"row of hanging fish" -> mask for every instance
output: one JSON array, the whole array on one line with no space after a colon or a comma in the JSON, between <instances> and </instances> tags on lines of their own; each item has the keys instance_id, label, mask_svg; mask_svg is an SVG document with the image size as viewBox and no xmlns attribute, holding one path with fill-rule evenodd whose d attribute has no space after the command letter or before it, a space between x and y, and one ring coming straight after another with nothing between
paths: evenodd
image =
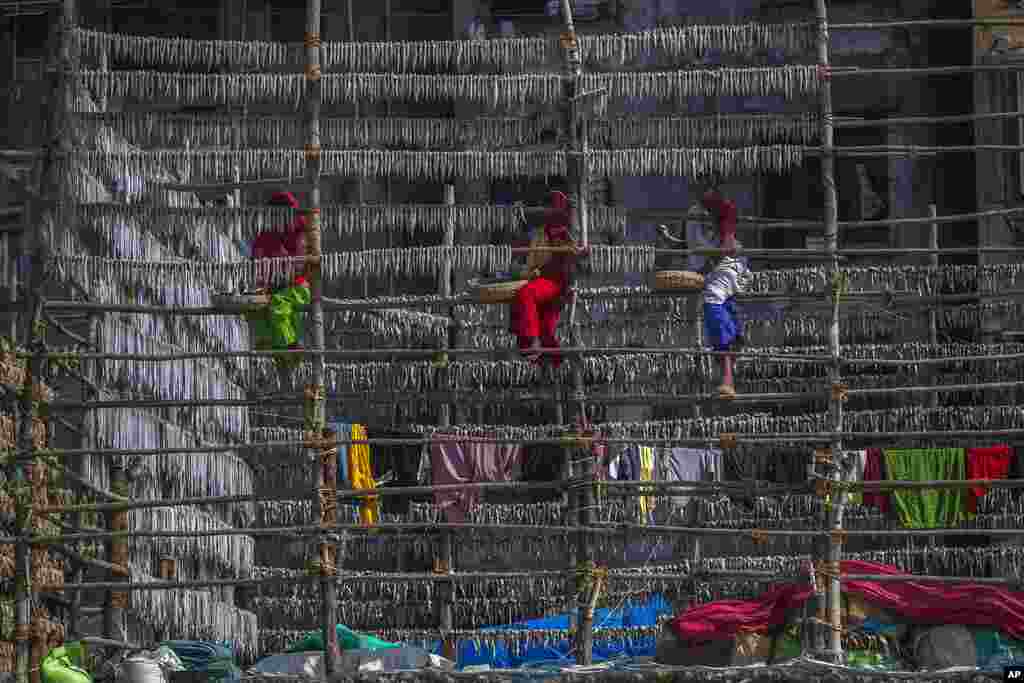
<instances>
[{"instance_id":1,"label":"row of hanging fish","mask_svg":"<svg viewBox=\"0 0 1024 683\"><path fill-rule=\"evenodd\" d=\"M723 432L743 435L794 434L832 432L831 419L828 411L801 415L740 414L736 415L649 421L595 423L592 427L598 436L620 439L708 439L709 444L715 445ZM985 406L912 407L867 411L849 411L844 414L844 429L871 434L893 431L928 431L1020 429L1024 423L1024 408L1013 405ZM410 429L427 436L438 432L488 438L505 438L519 440L559 439L566 431L565 425L489 425L465 424L441 428L436 425L409 425Z\"/></svg>"},{"instance_id":2,"label":"row of hanging fish","mask_svg":"<svg viewBox=\"0 0 1024 683\"><path fill-rule=\"evenodd\" d=\"M853 358L906 359L906 364L877 367L856 365L843 370L850 388L876 388L880 386L970 384L980 382L1012 381L1020 377L1024 364L1020 358L989 361L987 355L1021 353L1019 345L925 345L886 345L850 346L844 357ZM328 379L342 393L393 389L406 392L448 390L479 391L530 386L542 381L545 375L533 366L522 361L465 358L451 361L443 378L429 361L388 362L380 361L328 363ZM589 355L578 359L587 386L630 389L643 384L649 393L680 394L705 392L716 371L713 361L705 357L638 352L609 355ZM825 365L783 359L748 361L741 359L741 386L769 391L827 389ZM278 378L266 358L241 358L233 380L242 392L285 393L298 390L311 378L309 364L297 368L295 377ZM111 359L100 363L116 365L148 385L158 387L156 367L169 377L190 373L201 360L155 362ZM752 352L787 354L824 354L822 347L751 347ZM942 366L914 364L915 359L958 356L977 352L977 357ZM224 408L233 411L215 419L232 420L244 410ZM242 438L245 432L228 424L229 433ZM558 371L560 380L569 382L571 370ZM211 438L225 428L223 421L218 429L210 432ZM509 395L506 400L520 400L518 395ZM490 400L500 400L502 396L492 394ZM200 406L195 409L199 414L208 409ZM203 425L196 423L194 427L204 432ZM268 383L273 375L275 384Z\"/></svg>"},{"instance_id":3,"label":"row of hanging fish","mask_svg":"<svg viewBox=\"0 0 1024 683\"><path fill-rule=\"evenodd\" d=\"M512 109L533 105L555 105L563 99L565 77L555 74L436 75L381 73L351 73L347 74L325 74L320 78L322 104L334 105L373 101L445 102L452 101L494 108ZM653 72L587 73L579 77L582 91L601 93L615 100L634 97L647 97L674 103L693 96L740 97L780 95L790 99L817 94L821 80L814 65L794 65L774 67L722 68ZM146 71L117 71L83 70L78 75L80 83L98 98L131 98L146 101L172 100L183 105L213 104L237 106L261 104L287 104L298 107L306 95L307 80L300 74L201 74Z\"/></svg>"},{"instance_id":4,"label":"row of hanging fish","mask_svg":"<svg viewBox=\"0 0 1024 683\"><path fill-rule=\"evenodd\" d=\"M246 398L245 388L237 384L222 366L211 360L201 359L172 363L148 363L111 358L98 362L99 378L108 387L125 387L137 395L145 393L161 400L242 400ZM180 349L142 333L113 315L104 316L101 335L104 353L128 354L165 355L180 352ZM248 430L248 415L245 407L201 406L192 407L194 425L201 434L208 431L208 425L216 425L211 434L222 439L243 438Z\"/></svg>"},{"instance_id":5,"label":"row of hanging fish","mask_svg":"<svg viewBox=\"0 0 1024 683\"><path fill-rule=\"evenodd\" d=\"M463 359L450 362L442 377L430 361L390 362L386 361L332 362L327 365L327 382L329 390L342 393L379 390L414 391L461 390L489 390L533 386L547 383L547 375L528 363L518 360ZM586 356L582 362L586 381L595 384L631 386L640 381L656 381L660 378L682 378L693 366L682 357L640 353L606 356ZM307 363L297 369L282 387L286 391L301 386L311 378L311 367ZM556 370L556 379L567 383L571 378L571 369ZM674 339L680 345L695 346L692 339ZM878 324L878 319L866 318L862 323L865 327ZM914 374L908 369L909 377L928 377L927 370ZM822 344L823 329L819 329L813 343ZM981 316L965 317L957 323L970 319L977 324ZM740 361L744 366L753 365L759 361ZM827 328L827 321L823 321L822 328ZM1017 306L1017 314L1024 311Z\"/></svg>"},{"instance_id":6,"label":"row of hanging fish","mask_svg":"<svg viewBox=\"0 0 1024 683\"><path fill-rule=\"evenodd\" d=\"M292 272L296 259L284 258L228 263L208 263L180 260L153 262L82 256L57 255L51 260L60 276L72 279L88 289L101 283L148 282L155 286L182 292L192 289L203 291L208 297L210 291L237 291L239 286L250 292L261 281L285 278ZM321 270L325 282L341 279L360 278L369 275L385 276L389 275L402 276L437 275L447 263L454 269L495 272L508 269L512 262L512 249L509 245L416 247L403 249L377 249L326 254L321 257ZM615 273L653 270L654 248L647 246L630 246L614 247L596 245L591 248L590 262L595 273ZM193 301L174 301L164 299L163 305L210 306L209 302Z\"/></svg>"},{"instance_id":7,"label":"row of hanging fish","mask_svg":"<svg viewBox=\"0 0 1024 683\"><path fill-rule=\"evenodd\" d=\"M130 545L134 557L153 557L195 558L214 564L230 576L247 576L253 566L254 550L254 539L239 532L234 534L200 536L148 537L133 537ZM194 532L224 531L234 528L195 506L176 506L170 507L137 509L129 511L129 525L133 532L159 531Z\"/></svg>"},{"instance_id":8,"label":"row of hanging fish","mask_svg":"<svg viewBox=\"0 0 1024 683\"><path fill-rule=\"evenodd\" d=\"M531 117L479 117L471 119L418 117L360 118L325 117L320 120L320 140L323 147L348 148L408 146L444 149L482 146L497 148L540 144L541 136L564 127L564 117L557 114L539 114ZM752 144L814 144L820 137L821 123L816 115L723 114L715 116L669 117L610 117L589 122L588 133L590 144L595 147L728 147ZM257 147L299 146L308 134L306 122L297 116L236 116L141 112L104 112L97 114L80 114L78 119L92 126L107 126L140 147L237 147L242 144Z\"/></svg>"},{"instance_id":9,"label":"row of hanging fish","mask_svg":"<svg viewBox=\"0 0 1024 683\"><path fill-rule=\"evenodd\" d=\"M709 52L747 57L760 53L779 52L789 55L806 55L814 46L814 30L810 24L773 24L745 23L730 25L699 25L668 27L626 34L579 35L579 54L585 66L600 68L676 64L702 58ZM500 38L484 40L365 42L322 42L319 59L327 70L394 73L436 70L455 72L497 71L504 72L543 68L560 64L565 54L556 36ZM109 61L113 64L146 67L174 66L195 69L265 70L282 67L301 68L306 62L306 49L301 43L207 40L129 35L78 28L75 32L83 58Z\"/></svg>"},{"instance_id":10,"label":"row of hanging fish","mask_svg":"<svg viewBox=\"0 0 1024 683\"><path fill-rule=\"evenodd\" d=\"M259 654L266 652L259 648L259 630L256 615L215 599L208 590L163 589L159 590L135 591L130 592L130 608L135 616L143 623L163 633L172 633L178 638L215 641L229 644L242 661L254 661ZM132 583L152 582L152 576L132 568Z\"/></svg>"},{"instance_id":11,"label":"row of hanging fish","mask_svg":"<svg viewBox=\"0 0 1024 683\"><path fill-rule=\"evenodd\" d=\"M112 242L114 225L137 224L145 233L159 235L162 239L174 240L189 236L197 239L224 234L234 240L249 241L260 232L282 228L290 224L296 214L293 210L258 206L247 207L173 208L143 204L94 203L75 205L71 210L71 220L94 225L97 231L106 232ZM324 235L335 235L340 238L367 233L389 231L411 235L441 232L452 226L466 234L480 233L486 235L496 232L524 230L527 219L521 207L484 204L458 204L450 206L442 204L329 204L321 207L321 224ZM615 207L593 207L588 210L588 224L593 231L621 233L626 228L626 211Z\"/></svg>"},{"instance_id":12,"label":"row of hanging fish","mask_svg":"<svg viewBox=\"0 0 1024 683\"><path fill-rule=\"evenodd\" d=\"M712 177L736 177L758 172L781 174L803 163L805 147L793 145L746 146L740 149L677 149L637 148L618 150L590 150L586 155L586 167L591 174L601 177L630 177L663 176L695 178Z\"/></svg>"},{"instance_id":13,"label":"row of hanging fish","mask_svg":"<svg viewBox=\"0 0 1024 683\"><path fill-rule=\"evenodd\" d=\"M200 447L210 443L198 437L196 433L139 408L129 407L106 407L96 411L94 434L97 443L106 448L119 449L168 449L172 453L152 456L140 456L148 462L160 463L155 471L159 477L162 497L187 497L247 495L253 493L253 481L249 466L232 453L173 453L174 448L186 449ZM233 435L240 442L244 442L247 437L248 430Z\"/></svg>"},{"instance_id":14,"label":"row of hanging fish","mask_svg":"<svg viewBox=\"0 0 1024 683\"><path fill-rule=\"evenodd\" d=\"M622 594L678 590L703 575L708 583L725 582L730 572L761 572L775 576L777 581L799 581L806 573L810 555L757 555L753 556L705 557L699 561L677 560L672 563L626 569L610 569L607 583L612 592ZM904 547L844 553L844 560L876 562L895 566L908 573L982 578L1019 576L1024 563L1024 551L1018 546L1002 545L982 547L956 547L934 546L920 548ZM460 578L455 574L455 602L529 603L531 595L542 596L552 601L565 598L569 584L567 571L542 571L514 577L486 577ZM340 581L338 599L355 602L362 601L396 605L430 604L437 601L436 582L410 580L409 575L381 573L360 574L356 581ZM319 604L319 586L311 582L285 584L276 581L261 586L261 590L283 587L281 592L261 596L254 606L258 609L277 609L297 614Z\"/></svg>"},{"instance_id":15,"label":"row of hanging fish","mask_svg":"<svg viewBox=\"0 0 1024 683\"><path fill-rule=\"evenodd\" d=\"M449 181L453 178L510 178L526 176L557 176L566 174L567 154L561 151L458 151L332 150L321 153L322 176L384 178L400 177L415 180ZM741 176L756 172L781 173L801 164L807 149L797 145L769 145L738 148L680 148L676 149L636 148L613 150L591 149L586 155L588 173L601 177L682 176L691 178ZM301 178L305 172L306 161L302 151L282 149L215 150L202 149L193 151L167 150L107 153L91 151L77 152L75 157L90 174L100 174L112 168L117 176L150 176L158 169L172 169L180 179L190 178L192 182L229 180L237 175L244 179Z\"/></svg>"}]
</instances>

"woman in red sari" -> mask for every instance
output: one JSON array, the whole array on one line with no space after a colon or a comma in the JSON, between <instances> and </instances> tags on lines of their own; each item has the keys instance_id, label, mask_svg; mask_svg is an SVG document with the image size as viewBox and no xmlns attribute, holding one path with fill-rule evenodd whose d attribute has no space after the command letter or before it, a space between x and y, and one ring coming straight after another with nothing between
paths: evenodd
<instances>
[{"instance_id":1,"label":"woman in red sari","mask_svg":"<svg viewBox=\"0 0 1024 683\"><path fill-rule=\"evenodd\" d=\"M517 291L516 298L511 308L511 331L517 337L519 350L532 362L538 362L544 349L559 349L559 342L556 332L566 295L570 291L577 258L585 253L585 249L578 248L571 237L569 229L572 219L572 210L567 196L563 192L553 191L550 198L550 207L545 214L544 235L547 245L571 247L574 251L570 253L531 254L528 262L530 282ZM550 351L551 364L558 366L562 357L555 351Z\"/></svg>"}]
</instances>

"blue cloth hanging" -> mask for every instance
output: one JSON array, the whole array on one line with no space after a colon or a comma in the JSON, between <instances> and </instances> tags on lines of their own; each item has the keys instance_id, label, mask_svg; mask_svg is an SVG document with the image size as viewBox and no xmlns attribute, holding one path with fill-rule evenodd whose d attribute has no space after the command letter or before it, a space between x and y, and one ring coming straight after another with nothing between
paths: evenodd
<instances>
[{"instance_id":1,"label":"blue cloth hanging","mask_svg":"<svg viewBox=\"0 0 1024 683\"><path fill-rule=\"evenodd\" d=\"M338 484L346 487L350 487L350 479L348 469L348 456L349 444L345 443L337 443L338 451ZM340 441L347 441L351 439L352 423L333 422L329 424L329 428L335 432L336 438Z\"/></svg>"}]
</instances>

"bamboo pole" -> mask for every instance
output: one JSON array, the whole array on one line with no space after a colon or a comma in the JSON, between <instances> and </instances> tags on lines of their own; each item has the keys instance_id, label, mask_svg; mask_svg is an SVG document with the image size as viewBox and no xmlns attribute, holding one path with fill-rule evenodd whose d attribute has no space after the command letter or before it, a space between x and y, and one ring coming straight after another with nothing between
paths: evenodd
<instances>
[{"instance_id":1,"label":"bamboo pole","mask_svg":"<svg viewBox=\"0 0 1024 683\"><path fill-rule=\"evenodd\" d=\"M1024 435L1024 429L967 429L969 430L837 432L795 432L791 433L735 435L737 445L798 444L822 444L838 439L865 444L899 440L974 439L1008 439ZM131 456L195 453L233 452L246 448L267 448L306 445L305 441L277 441L222 444L209 446L142 449L93 449L89 451L78 449L48 449L47 455L57 458L88 454L104 456L124 455ZM647 438L642 437L616 438L601 436L601 441L608 444L666 445L704 447L717 444L719 439L713 436L699 437ZM460 442L471 443L536 445L565 445L565 438L479 438L467 436L458 438ZM426 445L434 441L430 438L372 438L364 440L338 440L337 444ZM600 434L600 426L595 426L596 431Z\"/></svg>"},{"instance_id":2,"label":"bamboo pole","mask_svg":"<svg viewBox=\"0 0 1024 683\"><path fill-rule=\"evenodd\" d=\"M741 578L771 582L794 581L807 578L805 573L782 574L764 571L698 569L689 573L665 573L654 571L639 573L610 573L609 579L619 582L654 583L700 581L731 582ZM540 576L552 576L553 572L545 570L518 572L473 572L456 574L449 578L430 573L420 574L376 574L368 576L355 576L343 583L362 582L397 581L423 583L436 583L440 581L472 582L477 581L530 578ZM906 583L962 583L972 585L1002 586L1015 587L1020 585L1019 578L899 574L843 574L839 579L844 582L855 581ZM129 589L133 591L196 589L206 588L272 585L276 583L306 583L310 578L302 576L288 576L257 579L216 579L185 581L158 581L130 584ZM459 629L440 629L432 632L440 634L442 639L458 638ZM69 589L102 588L108 584L98 582L77 585L65 584ZM500 629L478 630L481 635L501 633ZM44 587L58 592L60 587Z\"/></svg>"},{"instance_id":3,"label":"bamboo pole","mask_svg":"<svg viewBox=\"0 0 1024 683\"><path fill-rule=\"evenodd\" d=\"M257 537L300 538L321 536L323 529L321 525L237 529L233 528L196 531L142 531L94 532L32 537L0 536L0 544L10 545L27 542L33 545L44 546L90 540L102 540L136 538L209 538L244 535ZM371 527L361 524L338 524L333 529L353 534L374 535L384 532L407 533L422 533L439 530L450 530L454 532L479 531L517 533L527 536L538 535L563 535L580 532L579 525L548 525L418 522L382 522ZM620 536L624 534L647 535L704 536L733 536L748 534L755 540L772 537L789 538L826 539L831 535L830 531L761 529L747 529L658 525L598 523L588 528L587 532L593 535ZM1020 528L958 528L842 530L843 537L866 538L889 537L894 538L944 536L1013 538L1020 535ZM120 582L112 582L105 584L87 584L92 587L130 591L137 585ZM74 587L68 583L63 588Z\"/></svg>"},{"instance_id":4,"label":"bamboo pole","mask_svg":"<svg viewBox=\"0 0 1024 683\"><path fill-rule=\"evenodd\" d=\"M154 400L142 401L127 399L87 402L71 401L55 402L49 406L52 412L80 410L131 408L214 407L288 406L300 404L303 399L288 397L273 398L264 397L247 399ZM1019 381L946 385L930 385L906 387L891 387L844 389L845 396L875 396L911 393L952 393L962 391L1006 390L1024 387L1024 379ZM746 395L743 402L750 404L787 400L830 399L835 385L829 390L784 392ZM705 393L673 396L664 396L661 400L676 402L685 400L702 401L714 401L714 395ZM189 452L184 448L179 450L170 448L169 452ZM425 392L431 395L445 395L446 392ZM335 402L343 399L331 397L330 401ZM420 393L407 391L405 395ZM535 400L542 400L540 396L535 395ZM462 392L468 396L471 392Z\"/></svg>"},{"instance_id":5,"label":"bamboo pole","mask_svg":"<svg viewBox=\"0 0 1024 683\"><path fill-rule=\"evenodd\" d=\"M441 583L438 587L438 623L441 630L449 631L453 628L455 593L453 583ZM434 567L435 573L444 576L450 576L454 569L453 564L454 554L453 550L454 538L450 532L441 532L438 537ZM439 295L443 298L451 297L453 278L453 265L451 259L444 259L439 277L438 288ZM444 377L448 372L448 362L447 349L457 345L457 327L450 327L447 334L441 338L441 352L443 356L443 363L438 372ZM447 402L439 404L438 426L442 431L451 426L453 406ZM454 246L456 228L454 220L448 219L443 237L442 245ZM442 643L444 657L452 662L457 660L457 646L454 641L446 640ZM455 206L455 185L447 184L444 188L444 203L448 206ZM453 309L449 315L455 314Z\"/></svg>"},{"instance_id":6,"label":"bamboo pole","mask_svg":"<svg viewBox=\"0 0 1024 683\"><path fill-rule=\"evenodd\" d=\"M648 495L640 490L656 492L660 495L715 496L723 494L754 496L772 496L805 493L810 490L807 484L764 486L752 486L739 482L716 483L699 481L652 482L636 481L614 481L603 484L607 489L621 491L626 495ZM372 495L379 497L418 495L460 491L497 492L558 491L571 486L568 481L550 482L477 482L448 485L434 485L340 490L335 494L337 501L356 500ZM97 503L42 507L35 510L38 514L64 514L87 511L136 510L169 507L274 501L284 501L279 496L247 494L234 496L214 496L153 500L134 500L121 503ZM936 490L973 488L998 489L1024 489L1024 480L982 480L884 481L848 482L842 485L852 491ZM113 565L101 563L94 566L110 569ZM83 563L100 562L79 557Z\"/></svg>"},{"instance_id":7,"label":"bamboo pole","mask_svg":"<svg viewBox=\"0 0 1024 683\"><path fill-rule=\"evenodd\" d=\"M577 508L576 521L580 530L576 533L575 555L576 575L570 595L575 595L577 606L577 621L575 649L576 662L584 667L593 663L593 593L597 590L594 560L589 534L584 530L592 524L594 498L592 453L573 445L566 448L566 457L570 459L567 474L581 483L572 498ZM563 23L561 42L564 51L566 112L569 137L570 153L577 153L570 167L569 181L574 195L575 210L573 214L574 232L580 237L582 247L589 245L587 184L589 179L587 170L588 132L585 112L586 106L577 97L581 95L579 85L582 74L582 62L570 0L561 0L560 6ZM577 424L582 430L588 421L581 364L573 361L572 377L574 398L577 404ZM580 346L579 335L575 323L577 296L574 286L571 299L570 328L575 345Z\"/></svg>"},{"instance_id":8,"label":"bamboo pole","mask_svg":"<svg viewBox=\"0 0 1024 683\"><path fill-rule=\"evenodd\" d=\"M318 260L321 254L320 187L321 170L320 155L320 124L322 91L321 70L321 0L307 0L304 45L306 53L306 72L307 142L306 151L310 217L307 223L306 254ZM323 301L323 277L318 263L307 270L311 291L311 305L306 321L306 344L314 353L312 383L306 390L305 429L320 441L326 430L325 377L325 360L322 354L325 344ZM323 632L325 676L329 679L340 671L340 655L337 638L337 585L333 578L336 573L336 540L327 527L337 513L333 500L321 501L321 529L319 549L320 561L321 627ZM328 483L323 480L330 470L322 461L326 449L313 448L313 459L318 465L318 483L332 491L336 484L336 474Z\"/></svg>"},{"instance_id":9,"label":"bamboo pole","mask_svg":"<svg viewBox=\"0 0 1024 683\"><path fill-rule=\"evenodd\" d=\"M96 411L88 411L83 417L83 427L81 439L83 449L91 449L96 447L98 430ZM81 591L74 591L71 598L72 603L69 615L69 634L72 639L80 635ZM83 401L87 394L92 400L96 400L97 396L90 385L98 385L99 377L99 362L93 362L86 366L87 379L91 382L83 381L81 387ZM93 348L98 348L99 332L99 316L91 315L89 329L89 338ZM76 473L80 478L84 479L84 464L85 456L79 456L73 460ZM72 517L72 525L79 530L83 524L83 517L80 511L75 511ZM81 582L83 578L84 566L80 562L74 572L74 581ZM79 554L82 548L77 548Z\"/></svg>"},{"instance_id":10,"label":"bamboo pole","mask_svg":"<svg viewBox=\"0 0 1024 683\"><path fill-rule=\"evenodd\" d=\"M22 241L32 265L28 285L28 295L32 301L31 314L25 333L26 344L34 355L29 359L16 406L18 451L12 461L8 482L16 488L10 492L16 507L15 524L20 534L31 533L36 493L32 488L31 477L41 478L45 488L45 467L37 453L34 426L39 414L39 403L35 394L36 378L42 377L45 359L38 352L45 349L46 337L42 306L48 248L54 237L54 227L66 207L66 194L60 167L54 157L67 153L73 142L66 115L73 96L75 60L74 31L76 20L76 0L62 0L57 37L58 41L48 125L48 139L52 140L50 153L37 168L42 196L52 201L41 207L40 221L35 230L23 232ZM17 683L27 683L39 676L33 671L32 606L35 601L32 574L32 545L23 540L15 544L15 629L15 676Z\"/></svg>"},{"instance_id":11,"label":"bamboo pole","mask_svg":"<svg viewBox=\"0 0 1024 683\"><path fill-rule=\"evenodd\" d=\"M114 509L107 514L108 527L115 535L109 536L108 549L108 557L111 564L121 569L108 571L109 581L114 588L108 589L103 617L103 630L105 637L116 640L127 640L126 620L129 603L129 593L119 589L129 578L129 545L128 540L131 536L127 511L123 509ZM115 494L126 497L129 495L127 474L122 458L115 458L110 467L111 486Z\"/></svg>"},{"instance_id":12,"label":"bamboo pole","mask_svg":"<svg viewBox=\"0 0 1024 683\"><path fill-rule=\"evenodd\" d=\"M932 345L938 344L938 309L934 306L929 308L929 340ZM938 251L939 245L939 227L937 222L932 222L929 228L929 247ZM939 258L937 251L929 257L929 265L934 268L938 268L939 264ZM934 219L938 216L937 206L934 202L929 205L929 216ZM938 407L938 392L930 394L929 403L931 407Z\"/></svg>"}]
</instances>

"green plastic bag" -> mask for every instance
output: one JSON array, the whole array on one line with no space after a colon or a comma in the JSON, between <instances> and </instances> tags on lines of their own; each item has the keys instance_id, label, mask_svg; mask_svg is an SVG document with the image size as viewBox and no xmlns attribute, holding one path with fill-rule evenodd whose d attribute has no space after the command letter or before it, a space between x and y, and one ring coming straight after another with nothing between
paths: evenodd
<instances>
[{"instance_id":1,"label":"green plastic bag","mask_svg":"<svg viewBox=\"0 0 1024 683\"><path fill-rule=\"evenodd\" d=\"M342 651L357 649L376 650L395 649L402 646L399 644L386 642L377 638L355 632L343 625L338 624L336 630L339 648ZM315 631L307 634L304 638L287 649L287 653L303 652L324 651L322 632Z\"/></svg>"},{"instance_id":2,"label":"green plastic bag","mask_svg":"<svg viewBox=\"0 0 1024 683\"><path fill-rule=\"evenodd\" d=\"M83 666L86 652L84 644L75 641L53 649L46 656L40 664L42 683L92 683L92 678Z\"/></svg>"}]
</instances>

